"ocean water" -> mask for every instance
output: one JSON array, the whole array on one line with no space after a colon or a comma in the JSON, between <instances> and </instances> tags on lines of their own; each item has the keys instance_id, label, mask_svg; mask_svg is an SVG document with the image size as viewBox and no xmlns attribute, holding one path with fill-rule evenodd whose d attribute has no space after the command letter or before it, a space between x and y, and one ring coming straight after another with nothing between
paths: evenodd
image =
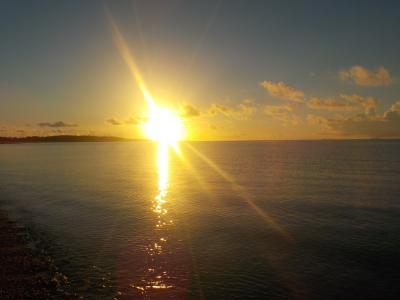
<instances>
[{"instance_id":1,"label":"ocean water","mask_svg":"<svg viewBox=\"0 0 400 300\"><path fill-rule=\"evenodd\" d=\"M398 299L400 292L400 141L204 142L181 143L177 151L149 142L103 143L65 143L0 145L0 208L7 211L18 223L27 228L39 246L53 257L57 266L68 277L71 288L85 299L374 299Z\"/></svg>"}]
</instances>

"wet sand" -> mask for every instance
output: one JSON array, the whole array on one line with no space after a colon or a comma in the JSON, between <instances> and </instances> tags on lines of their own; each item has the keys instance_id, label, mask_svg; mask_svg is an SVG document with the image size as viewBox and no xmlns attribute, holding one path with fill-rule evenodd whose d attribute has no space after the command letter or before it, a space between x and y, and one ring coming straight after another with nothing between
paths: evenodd
<instances>
[{"instance_id":1,"label":"wet sand","mask_svg":"<svg viewBox=\"0 0 400 300\"><path fill-rule=\"evenodd\" d=\"M67 299L74 298L65 291L67 283L67 278L57 271L50 257L43 255L36 255L28 246L28 242L24 238L24 234L23 230L19 229L14 222L10 221L5 213L0 211L0 265L1 269L0 276L0 299Z\"/></svg>"}]
</instances>

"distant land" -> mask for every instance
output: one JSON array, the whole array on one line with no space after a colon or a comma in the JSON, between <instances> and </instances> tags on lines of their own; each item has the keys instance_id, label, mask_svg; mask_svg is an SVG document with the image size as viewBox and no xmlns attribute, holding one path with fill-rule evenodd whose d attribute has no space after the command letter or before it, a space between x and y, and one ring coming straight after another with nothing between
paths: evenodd
<instances>
[{"instance_id":1,"label":"distant land","mask_svg":"<svg viewBox=\"0 0 400 300\"><path fill-rule=\"evenodd\" d=\"M40 136L18 137L0 137L0 144L21 143L40 143L63 142L123 142L134 141L134 139L128 139L119 137L105 136L92 136L86 135L88 136L68 135L59 135L55 136Z\"/></svg>"},{"instance_id":2,"label":"distant land","mask_svg":"<svg viewBox=\"0 0 400 300\"><path fill-rule=\"evenodd\" d=\"M132 139L119 137L109 136L102 136L80 135L57 135L53 136L39 136L17 137L0 137L0 144L7 144L30 143L42 143L65 142L122 142L139 141L143 141L146 139ZM399 142L400 138L390 138L386 139L382 138L366 138L362 139L318 139L290 140L223 140L219 142L279 142L277 141L284 142L319 142L326 141L324 142L337 141L349 142L354 141L371 141L394 142ZM209 142L206 140L200 140L197 142Z\"/></svg>"}]
</instances>

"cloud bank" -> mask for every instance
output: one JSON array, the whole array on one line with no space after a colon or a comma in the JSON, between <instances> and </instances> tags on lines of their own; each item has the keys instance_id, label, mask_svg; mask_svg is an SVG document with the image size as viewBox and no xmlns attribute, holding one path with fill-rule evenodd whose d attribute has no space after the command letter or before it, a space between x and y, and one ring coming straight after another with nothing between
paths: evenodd
<instances>
[{"instance_id":1,"label":"cloud bank","mask_svg":"<svg viewBox=\"0 0 400 300\"><path fill-rule=\"evenodd\" d=\"M145 122L146 122L147 118L143 117L139 117L135 116L137 117L129 117L128 119L124 120L119 120L113 117L109 118L108 118L105 120L106 124L113 125L113 126L128 125L139 125Z\"/></svg>"},{"instance_id":2,"label":"cloud bank","mask_svg":"<svg viewBox=\"0 0 400 300\"><path fill-rule=\"evenodd\" d=\"M365 109L365 112L370 114L371 113L375 113L376 108L378 103L377 99L373 97L366 97L360 96L356 94L351 95L347 95L341 94L340 97L348 101L360 106Z\"/></svg>"},{"instance_id":3,"label":"cloud bank","mask_svg":"<svg viewBox=\"0 0 400 300\"><path fill-rule=\"evenodd\" d=\"M390 85L393 81L390 74L388 70L383 67L382 66L375 70L369 70L361 66L357 65L350 68L346 70L339 71L339 77L341 80L351 82L357 85L364 86L385 86Z\"/></svg>"},{"instance_id":4,"label":"cloud bank","mask_svg":"<svg viewBox=\"0 0 400 300\"><path fill-rule=\"evenodd\" d=\"M294 107L293 103L286 103L288 104L276 105L265 105L263 110L266 115L280 121L286 126L289 124L296 125L300 124L302 122L302 118L299 116L293 113Z\"/></svg>"},{"instance_id":5,"label":"cloud bank","mask_svg":"<svg viewBox=\"0 0 400 300\"><path fill-rule=\"evenodd\" d=\"M104 121L108 124L116 126L117 126L124 124L120 121L114 118L109 118Z\"/></svg>"},{"instance_id":6,"label":"cloud bank","mask_svg":"<svg viewBox=\"0 0 400 300\"><path fill-rule=\"evenodd\" d=\"M77 124L67 123L62 121L59 121L55 122L43 122L36 124L41 127L59 128L73 127L77 127L79 125Z\"/></svg>"},{"instance_id":7,"label":"cloud bank","mask_svg":"<svg viewBox=\"0 0 400 300\"><path fill-rule=\"evenodd\" d=\"M285 83L281 81L275 83L271 81L266 80L260 83L262 87L264 87L271 96L279 98L288 100L299 103L303 103L305 95L303 91L297 89L289 86L285 84Z\"/></svg>"},{"instance_id":8,"label":"cloud bank","mask_svg":"<svg viewBox=\"0 0 400 300\"><path fill-rule=\"evenodd\" d=\"M346 102L340 101L334 98L322 99L316 97L312 97L307 103L307 106L312 109L319 110L343 111L352 111L356 108L351 104Z\"/></svg>"},{"instance_id":9,"label":"cloud bank","mask_svg":"<svg viewBox=\"0 0 400 300\"><path fill-rule=\"evenodd\" d=\"M186 103L185 103L180 106L180 116L184 118L190 118L200 116L201 112L199 109L190 104Z\"/></svg>"},{"instance_id":10,"label":"cloud bank","mask_svg":"<svg viewBox=\"0 0 400 300\"><path fill-rule=\"evenodd\" d=\"M252 99L246 99L242 101L242 102L235 106L230 106L222 104L214 103L212 104L208 110L208 115L213 116L220 114L224 115L224 116L236 119L243 120L249 119L252 115L257 109L256 105Z\"/></svg>"},{"instance_id":11,"label":"cloud bank","mask_svg":"<svg viewBox=\"0 0 400 300\"><path fill-rule=\"evenodd\" d=\"M347 137L378 138L396 138L400 137L400 101L397 101L386 111L382 114L378 115L372 114L362 113L346 118L328 118L320 116L308 115L307 119L310 125L319 125L324 129L323 133L330 135L337 135Z\"/></svg>"}]
</instances>

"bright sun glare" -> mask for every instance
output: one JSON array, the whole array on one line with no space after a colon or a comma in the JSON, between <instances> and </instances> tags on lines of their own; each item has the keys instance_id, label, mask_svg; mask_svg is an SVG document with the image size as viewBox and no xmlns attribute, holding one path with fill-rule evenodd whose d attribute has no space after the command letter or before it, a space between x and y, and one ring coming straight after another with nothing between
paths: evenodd
<instances>
[{"instance_id":1,"label":"bright sun glare","mask_svg":"<svg viewBox=\"0 0 400 300\"><path fill-rule=\"evenodd\" d=\"M163 143L169 144L173 144L181 140L185 137L185 132L183 123L181 118L175 113L171 110L165 108L153 107L150 114L148 122L144 125L145 131L148 137L153 140Z\"/></svg>"},{"instance_id":2,"label":"bright sun glare","mask_svg":"<svg viewBox=\"0 0 400 300\"><path fill-rule=\"evenodd\" d=\"M145 133L152 140L168 145L173 145L184 138L186 134L182 119L172 110L158 107L152 97L146 86L139 69L134 60L126 44L125 40L111 17L110 21L113 28L113 33L116 44L123 58L127 64L140 89L142 92L150 111L149 120L144 126Z\"/></svg>"}]
</instances>

